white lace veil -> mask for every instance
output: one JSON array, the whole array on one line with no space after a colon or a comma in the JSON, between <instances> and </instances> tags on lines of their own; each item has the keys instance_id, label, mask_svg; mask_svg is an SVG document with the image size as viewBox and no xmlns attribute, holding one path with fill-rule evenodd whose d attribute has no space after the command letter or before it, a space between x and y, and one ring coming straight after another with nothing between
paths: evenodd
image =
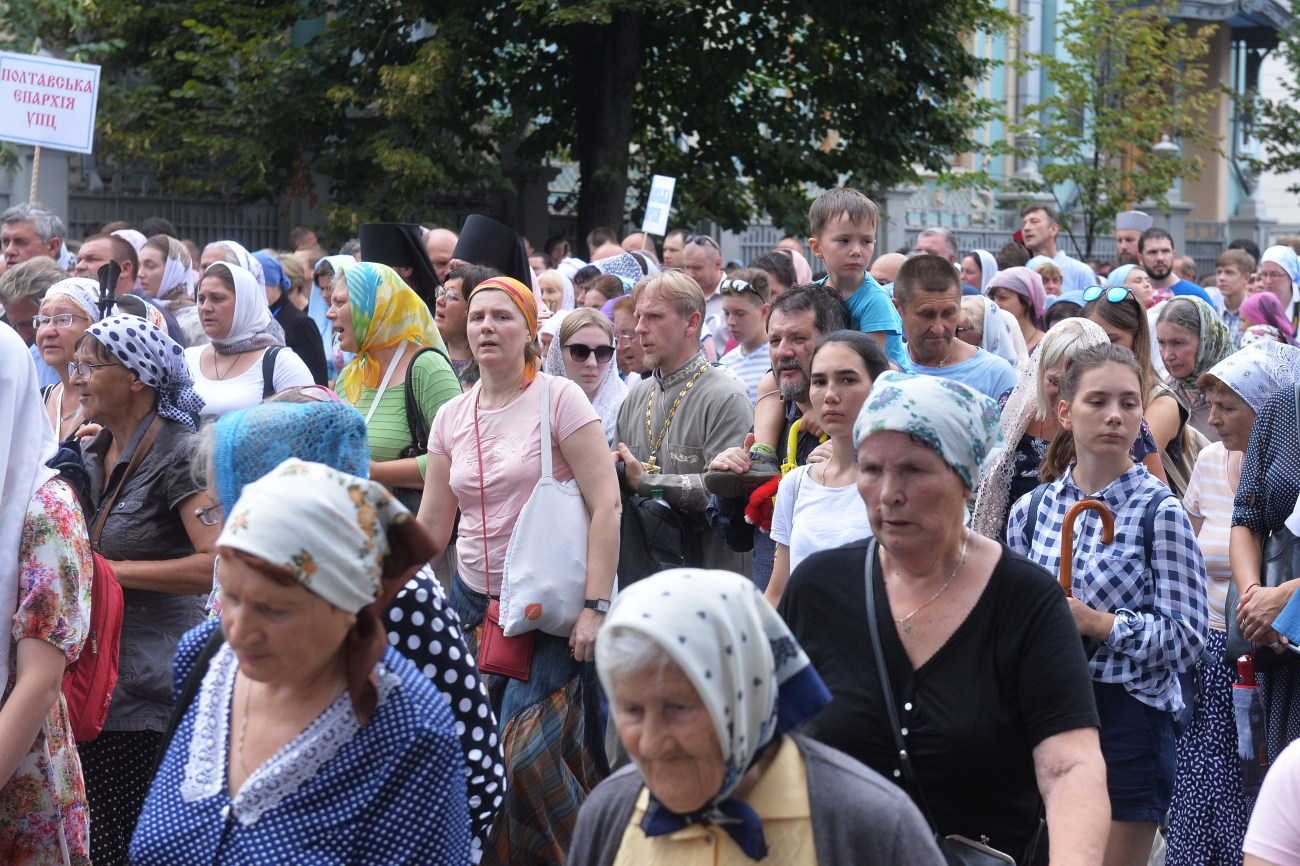
<instances>
[{"instance_id":1,"label":"white lace veil","mask_svg":"<svg viewBox=\"0 0 1300 866\"><path fill-rule=\"evenodd\" d=\"M1001 428L1006 446L982 477L977 493L971 525L980 534L993 539L1000 537L1006 516L1017 447L1030 422L1045 417L1047 409L1041 396L1041 371L1044 358L1051 357L1048 367L1084 348L1110 342L1105 331L1092 321L1080 318L1067 318L1054 325L1041 340L1037 351L1031 355L1001 413Z\"/></svg>"}]
</instances>

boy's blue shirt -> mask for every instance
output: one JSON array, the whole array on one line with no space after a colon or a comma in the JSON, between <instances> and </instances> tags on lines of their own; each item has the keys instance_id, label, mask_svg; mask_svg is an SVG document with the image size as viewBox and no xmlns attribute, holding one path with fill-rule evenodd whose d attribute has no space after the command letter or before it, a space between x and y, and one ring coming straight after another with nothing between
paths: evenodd
<instances>
[{"instance_id":1,"label":"boy's blue shirt","mask_svg":"<svg viewBox=\"0 0 1300 866\"><path fill-rule=\"evenodd\" d=\"M868 273L864 273L862 283L845 302L850 314L852 328L867 333L881 331L886 333L886 356L906 373L911 371L910 359L903 339L901 319L891 299L877 281ZM828 277L819 282L826 285Z\"/></svg>"}]
</instances>

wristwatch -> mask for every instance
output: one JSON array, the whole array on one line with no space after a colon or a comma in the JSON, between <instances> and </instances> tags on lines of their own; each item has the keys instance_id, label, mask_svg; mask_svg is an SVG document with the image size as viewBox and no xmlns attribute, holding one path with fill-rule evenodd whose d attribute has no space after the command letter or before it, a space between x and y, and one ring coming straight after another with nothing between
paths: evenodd
<instances>
[{"instance_id":1,"label":"wristwatch","mask_svg":"<svg viewBox=\"0 0 1300 866\"><path fill-rule=\"evenodd\" d=\"M607 613L610 607L610 601L607 599L586 599L584 603L584 608L595 610L601 613Z\"/></svg>"}]
</instances>

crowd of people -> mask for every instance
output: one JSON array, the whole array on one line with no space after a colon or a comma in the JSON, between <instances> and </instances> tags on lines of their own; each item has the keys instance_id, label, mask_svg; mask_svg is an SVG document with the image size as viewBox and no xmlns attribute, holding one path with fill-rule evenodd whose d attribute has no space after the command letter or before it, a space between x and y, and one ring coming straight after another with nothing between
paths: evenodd
<instances>
[{"instance_id":1,"label":"crowd of people","mask_svg":"<svg viewBox=\"0 0 1300 866\"><path fill-rule=\"evenodd\" d=\"M9 864L231 863L616 864L784 862L961 863L998 854L1017 864L1284 864L1300 862L1300 826L1289 817L1300 778L1300 577L1300 256L1300 239L1234 241L1203 276L1146 213L1118 215L1115 261L1079 261L1060 248L1058 214L1034 203L1000 250L960 250L950 229L925 227L909 250L876 251L880 211L862 192L838 187L811 203L806 241L791 237L749 262L725 262L717 238L676 228L661 239L598 228L581 241L551 237L539 246L484 215L453 228L370 222L332 256L309 229L294 229L289 250L250 250L233 238L197 244L164 219L106 225L75 243L59 216L34 201L0 213L0 445L0 655L8 674L0 716L0 855Z\"/></svg>"}]
</instances>

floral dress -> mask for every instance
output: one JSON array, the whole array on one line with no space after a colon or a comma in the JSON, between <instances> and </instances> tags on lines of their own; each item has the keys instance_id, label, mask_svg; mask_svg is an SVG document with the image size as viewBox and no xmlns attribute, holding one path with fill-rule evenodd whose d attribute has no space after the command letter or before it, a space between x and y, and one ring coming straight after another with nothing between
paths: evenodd
<instances>
[{"instance_id":1,"label":"floral dress","mask_svg":"<svg viewBox=\"0 0 1300 866\"><path fill-rule=\"evenodd\" d=\"M79 656L89 625L93 566L86 525L72 489L64 482L54 478L38 489L29 503L20 548L20 596L12 627L11 664L5 691L6 701L14 686L18 641L24 638L43 639L62 651L70 663ZM61 693L27 755L21 760L14 775L0 789L0 861L10 866L31 866L68 863L88 866L88 816L82 772L63 697Z\"/></svg>"}]
</instances>

